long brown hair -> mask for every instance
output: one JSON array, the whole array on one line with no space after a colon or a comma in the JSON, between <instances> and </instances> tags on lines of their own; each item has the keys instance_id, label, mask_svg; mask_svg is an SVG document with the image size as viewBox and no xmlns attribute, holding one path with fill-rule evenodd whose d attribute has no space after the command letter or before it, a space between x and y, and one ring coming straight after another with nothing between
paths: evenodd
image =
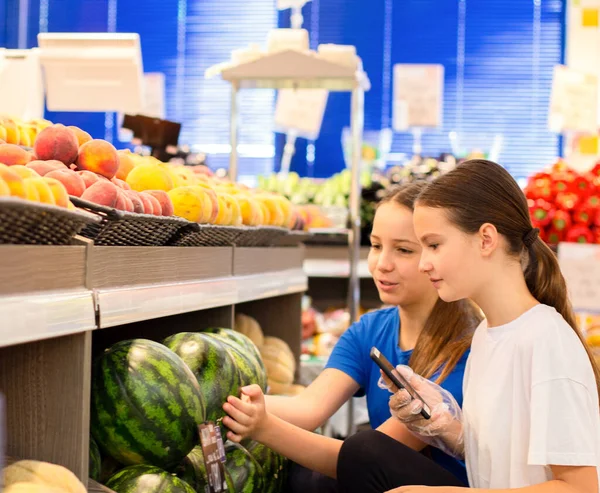
<instances>
[{"instance_id":1,"label":"long brown hair","mask_svg":"<svg viewBox=\"0 0 600 493\"><path fill-rule=\"evenodd\" d=\"M600 370L577 325L575 316L568 298L566 283L561 271L556 257L550 248L537 236L528 248L524 241L533 229L526 198L516 182L504 168L494 162L483 160L469 160L439 178L422 191L417 200L419 205L444 209L450 221L465 233L474 234L478 232L482 224L489 223L494 225L499 233L505 238L508 244L509 253L526 265L524 276L529 290L536 300L546 305L554 307L573 329L581 341L589 357L600 391Z\"/></svg>"},{"instance_id":2,"label":"long brown hair","mask_svg":"<svg viewBox=\"0 0 600 493\"><path fill-rule=\"evenodd\" d=\"M453 370L470 346L474 330L482 319L481 312L470 300L464 300L448 303L438 298L419 336L408 365L418 374L426 378L431 378L436 372L440 371L437 382L443 381ZM415 182L391 189L379 204L394 203L413 211L417 198L426 186L426 182Z\"/></svg>"}]
</instances>

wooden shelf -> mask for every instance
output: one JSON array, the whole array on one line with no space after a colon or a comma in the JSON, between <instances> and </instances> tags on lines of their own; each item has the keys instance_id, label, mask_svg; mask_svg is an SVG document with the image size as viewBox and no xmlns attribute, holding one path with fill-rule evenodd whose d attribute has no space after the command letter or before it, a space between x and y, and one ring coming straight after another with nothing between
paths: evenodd
<instances>
[{"instance_id":1,"label":"wooden shelf","mask_svg":"<svg viewBox=\"0 0 600 493\"><path fill-rule=\"evenodd\" d=\"M211 327L233 327L235 311L255 316L266 334L280 337L288 342L299 362L301 329L301 296L308 286L308 279L302 268L304 257L304 247L243 248L145 247L96 247L91 245L66 247L24 246L0 246L0 321L0 392L5 396L7 424L7 453L14 457L49 461L66 466L87 483L89 452L89 423L92 356L119 340L136 337L160 340L176 332L201 330Z\"/></svg>"}]
</instances>

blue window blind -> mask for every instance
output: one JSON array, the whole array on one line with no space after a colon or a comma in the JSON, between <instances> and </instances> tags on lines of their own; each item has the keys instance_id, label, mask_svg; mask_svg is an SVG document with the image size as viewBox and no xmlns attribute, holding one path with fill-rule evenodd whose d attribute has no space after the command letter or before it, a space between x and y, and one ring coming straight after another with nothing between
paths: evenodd
<instances>
[{"instance_id":1,"label":"blue window blind","mask_svg":"<svg viewBox=\"0 0 600 493\"><path fill-rule=\"evenodd\" d=\"M305 26L318 41L355 45L373 85L365 100L365 130L376 130L390 126L393 65L397 63L437 63L445 66L445 96L442 129L423 133L423 153L431 155L452 151L449 134L455 131L462 150L489 150L496 135L501 136L502 144L499 160L515 177L522 177L552 162L559 153L558 136L547 131L547 118L553 66L562 62L562 35L565 8L563 0L383 0L371 1L317 0L305 6ZM316 144L314 172L315 176L328 176L344 167L341 145L341 129L349 124L349 99L348 95L334 94L330 99L326 112L321 135ZM411 153L412 135L396 132L392 146L392 153ZM305 153L298 152L293 162L293 167L302 173L307 171ZM282 15L279 20L282 26L289 26L289 15Z\"/></svg>"},{"instance_id":2,"label":"blue window blind","mask_svg":"<svg viewBox=\"0 0 600 493\"><path fill-rule=\"evenodd\" d=\"M30 0L28 47L37 46L37 32L136 32L140 34L145 72L164 72L166 79L166 117L182 123L181 143L209 152L209 164L215 167L228 165L230 85L218 79L204 81L204 70L210 66L229 59L231 51L253 42L264 44L269 30L277 26L277 14L273 0L255 0L251 2L240 0L146 0L141 3L137 0ZM274 106L273 91L243 91L241 96L240 147L240 174L265 173L272 169L274 149L272 126ZM115 115L111 114L65 113L47 113L49 119L83 127L95 137L117 140ZM14 24L18 15L17 0L9 0L9 6L0 10L0 23L5 17ZM0 31L0 40L17 38L14 32L3 27Z\"/></svg>"}]
</instances>

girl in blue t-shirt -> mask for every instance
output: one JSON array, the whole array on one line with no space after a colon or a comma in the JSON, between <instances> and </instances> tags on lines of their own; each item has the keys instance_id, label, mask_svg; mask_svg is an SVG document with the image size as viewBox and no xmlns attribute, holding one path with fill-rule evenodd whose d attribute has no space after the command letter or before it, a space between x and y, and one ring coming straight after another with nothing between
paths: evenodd
<instances>
[{"instance_id":1,"label":"girl in blue t-shirt","mask_svg":"<svg viewBox=\"0 0 600 493\"><path fill-rule=\"evenodd\" d=\"M418 373L446 388L458 402L462 402L462 383L466 359L473 331L481 319L479 310L466 300L450 303L440 300L428 277L419 271L421 247L413 229L413 210L415 201L425 184L416 183L393 189L381 202L374 218L368 262L369 270L376 284L382 302L393 307L367 314L349 328L337 343L324 371L300 394L294 397L263 396L258 385L242 389L243 400L230 396L223 409L229 414L222 423L229 428L228 438L234 442L249 437L261 442L315 473L310 484L297 485L304 491L336 491L336 469L342 441L318 435L310 432L327 421L354 394L366 394L371 426L395 443L403 443L406 451L405 467L428 477L437 475L442 485L466 484L465 465L440 451L427 446L395 418L391 418L389 407L389 392L378 386L379 370L369 357L370 347L375 346L395 365L409 365Z\"/></svg>"}]
</instances>

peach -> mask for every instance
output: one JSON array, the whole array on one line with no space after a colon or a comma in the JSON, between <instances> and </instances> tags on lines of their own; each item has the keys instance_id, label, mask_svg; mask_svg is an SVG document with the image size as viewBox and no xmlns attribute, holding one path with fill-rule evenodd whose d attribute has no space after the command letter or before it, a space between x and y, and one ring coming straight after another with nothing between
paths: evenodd
<instances>
[{"instance_id":1,"label":"peach","mask_svg":"<svg viewBox=\"0 0 600 493\"><path fill-rule=\"evenodd\" d=\"M9 118L4 118L1 122L6 132L6 136L4 139L8 143L17 145L20 141L20 132L18 126L15 121Z\"/></svg>"},{"instance_id":2,"label":"peach","mask_svg":"<svg viewBox=\"0 0 600 493\"><path fill-rule=\"evenodd\" d=\"M0 144L0 162L10 166L11 165L24 165L30 162L33 158L32 154L24 149L17 145L8 143L9 144Z\"/></svg>"},{"instance_id":3,"label":"peach","mask_svg":"<svg viewBox=\"0 0 600 493\"><path fill-rule=\"evenodd\" d=\"M28 147L32 147L35 141L37 134L37 130L35 126L30 124L19 124L20 138L20 145Z\"/></svg>"},{"instance_id":4,"label":"peach","mask_svg":"<svg viewBox=\"0 0 600 493\"><path fill-rule=\"evenodd\" d=\"M157 216L161 216L162 214L162 207L160 202L152 195L145 192L140 192L140 195L149 200L151 204L152 208L152 214Z\"/></svg>"},{"instance_id":5,"label":"peach","mask_svg":"<svg viewBox=\"0 0 600 493\"><path fill-rule=\"evenodd\" d=\"M30 124L34 126L36 129L37 133L41 132L44 129L53 125L51 121L43 119L34 119L30 121Z\"/></svg>"},{"instance_id":6,"label":"peach","mask_svg":"<svg viewBox=\"0 0 600 493\"><path fill-rule=\"evenodd\" d=\"M179 187L173 189L168 192L169 197L172 202L174 210L174 214L194 222L201 222L203 215L203 210L204 204L202 196L196 187Z\"/></svg>"},{"instance_id":7,"label":"peach","mask_svg":"<svg viewBox=\"0 0 600 493\"><path fill-rule=\"evenodd\" d=\"M167 169L160 165L153 162L147 162L149 163L140 164L131 170L128 175L126 181L131 187L132 189L137 191L154 190L163 190L168 192L170 190L174 187L173 179Z\"/></svg>"},{"instance_id":8,"label":"peach","mask_svg":"<svg viewBox=\"0 0 600 493\"><path fill-rule=\"evenodd\" d=\"M126 203L127 198L121 189L118 193L117 199L114 206L115 209L125 211L127 207L127 201Z\"/></svg>"},{"instance_id":9,"label":"peach","mask_svg":"<svg viewBox=\"0 0 600 493\"><path fill-rule=\"evenodd\" d=\"M84 200L108 207L114 207L117 201L119 190L114 184L106 180L100 180L85 190L81 197Z\"/></svg>"},{"instance_id":10,"label":"peach","mask_svg":"<svg viewBox=\"0 0 600 493\"><path fill-rule=\"evenodd\" d=\"M69 201L69 195L64 185L57 179L46 176L41 179L46 182L50 189L54 198L56 205L62 207L67 208Z\"/></svg>"},{"instance_id":11,"label":"peach","mask_svg":"<svg viewBox=\"0 0 600 493\"><path fill-rule=\"evenodd\" d=\"M130 212L134 212L134 210L133 201L123 193L121 194L123 195L125 202L125 211Z\"/></svg>"},{"instance_id":12,"label":"peach","mask_svg":"<svg viewBox=\"0 0 600 493\"><path fill-rule=\"evenodd\" d=\"M0 177L0 196L10 196L11 194L10 188L9 187L7 183Z\"/></svg>"},{"instance_id":13,"label":"peach","mask_svg":"<svg viewBox=\"0 0 600 493\"><path fill-rule=\"evenodd\" d=\"M26 167L30 168L37 172L40 176L44 176L52 171L57 170L68 170L62 162L54 160L50 161L45 161L35 160L26 164Z\"/></svg>"},{"instance_id":14,"label":"peach","mask_svg":"<svg viewBox=\"0 0 600 493\"><path fill-rule=\"evenodd\" d=\"M34 170L23 165L15 165L10 167L12 171L13 171L19 175L22 179L33 177L40 177L40 175Z\"/></svg>"},{"instance_id":15,"label":"peach","mask_svg":"<svg viewBox=\"0 0 600 493\"><path fill-rule=\"evenodd\" d=\"M86 184L83 178L75 172L66 168L64 169L57 169L46 174L45 177L56 179L62 183L66 189L69 195L81 197L86 188Z\"/></svg>"},{"instance_id":16,"label":"peach","mask_svg":"<svg viewBox=\"0 0 600 493\"><path fill-rule=\"evenodd\" d=\"M98 181L100 180L100 176L90 171L76 171L76 172L84 181L86 188L90 187L92 185Z\"/></svg>"},{"instance_id":17,"label":"peach","mask_svg":"<svg viewBox=\"0 0 600 493\"><path fill-rule=\"evenodd\" d=\"M75 135L77 139L78 143L80 147L85 143L92 140L92 139L91 135L78 127L74 126L68 126L67 128L71 130Z\"/></svg>"},{"instance_id":18,"label":"peach","mask_svg":"<svg viewBox=\"0 0 600 493\"><path fill-rule=\"evenodd\" d=\"M79 155L77 159L77 168L80 170L86 170L94 172L109 179L113 178L117 173L119 166L119 160L117 152L114 146L105 140L95 139L84 143L79 150Z\"/></svg>"},{"instance_id":19,"label":"peach","mask_svg":"<svg viewBox=\"0 0 600 493\"><path fill-rule=\"evenodd\" d=\"M140 213L145 213L144 203L140 197L138 192L131 190L125 190L124 192L127 197L131 200L133 208L133 212Z\"/></svg>"},{"instance_id":20,"label":"peach","mask_svg":"<svg viewBox=\"0 0 600 493\"><path fill-rule=\"evenodd\" d=\"M25 199L31 201L36 202L40 202L40 195L35 184L30 180L34 180L36 178L24 178L23 182L25 193ZM38 178L42 179L39 176Z\"/></svg>"},{"instance_id":21,"label":"peach","mask_svg":"<svg viewBox=\"0 0 600 493\"><path fill-rule=\"evenodd\" d=\"M238 201L240 208L241 215L243 224L251 226L258 226L262 217L262 213L261 209L256 200L248 196L240 195L236 197Z\"/></svg>"},{"instance_id":22,"label":"peach","mask_svg":"<svg viewBox=\"0 0 600 493\"><path fill-rule=\"evenodd\" d=\"M145 195L140 192L138 195L139 199L142 201L144 209L144 213L147 214L153 215L154 213L154 205L152 201L151 202L150 197L149 195Z\"/></svg>"},{"instance_id":23,"label":"peach","mask_svg":"<svg viewBox=\"0 0 600 493\"><path fill-rule=\"evenodd\" d=\"M135 161L131 158L131 153L128 149L116 151L118 155L119 161L119 167L117 172L116 177L121 180L126 180L128 175L135 166Z\"/></svg>"},{"instance_id":24,"label":"peach","mask_svg":"<svg viewBox=\"0 0 600 493\"><path fill-rule=\"evenodd\" d=\"M25 189L23 183L23 178L16 172L10 167L0 163L0 177L6 184L9 187L10 195L22 198L26 198L26 194Z\"/></svg>"},{"instance_id":25,"label":"peach","mask_svg":"<svg viewBox=\"0 0 600 493\"><path fill-rule=\"evenodd\" d=\"M32 184L38 192L39 202L52 205L56 205L56 201L48 183L46 183L42 177L37 177L35 178L27 178L23 181L26 183Z\"/></svg>"},{"instance_id":26,"label":"peach","mask_svg":"<svg viewBox=\"0 0 600 493\"><path fill-rule=\"evenodd\" d=\"M34 145L34 152L38 159L43 160L58 160L67 166L76 161L79 147L77 139L74 133L69 129L62 125L58 124L47 127L37 134Z\"/></svg>"},{"instance_id":27,"label":"peach","mask_svg":"<svg viewBox=\"0 0 600 493\"><path fill-rule=\"evenodd\" d=\"M154 197L158 202L160 206L161 214L164 216L172 216L174 211L173 208L173 204L167 192L160 190L150 190L145 192L144 192Z\"/></svg>"},{"instance_id":28,"label":"peach","mask_svg":"<svg viewBox=\"0 0 600 493\"><path fill-rule=\"evenodd\" d=\"M124 181L123 180L116 177L114 177L111 179L111 183L112 182L120 188L124 190L131 190L131 187Z\"/></svg>"},{"instance_id":29,"label":"peach","mask_svg":"<svg viewBox=\"0 0 600 493\"><path fill-rule=\"evenodd\" d=\"M205 207L208 212L203 221L211 224L215 224L217 217L219 213L219 203L216 192L208 185L203 183L199 183L196 187L200 192L203 196L205 203Z\"/></svg>"},{"instance_id":30,"label":"peach","mask_svg":"<svg viewBox=\"0 0 600 493\"><path fill-rule=\"evenodd\" d=\"M0 143L6 143L7 135L7 131L3 124L2 123L1 119L0 121L0 140L1 141Z\"/></svg>"}]
</instances>

